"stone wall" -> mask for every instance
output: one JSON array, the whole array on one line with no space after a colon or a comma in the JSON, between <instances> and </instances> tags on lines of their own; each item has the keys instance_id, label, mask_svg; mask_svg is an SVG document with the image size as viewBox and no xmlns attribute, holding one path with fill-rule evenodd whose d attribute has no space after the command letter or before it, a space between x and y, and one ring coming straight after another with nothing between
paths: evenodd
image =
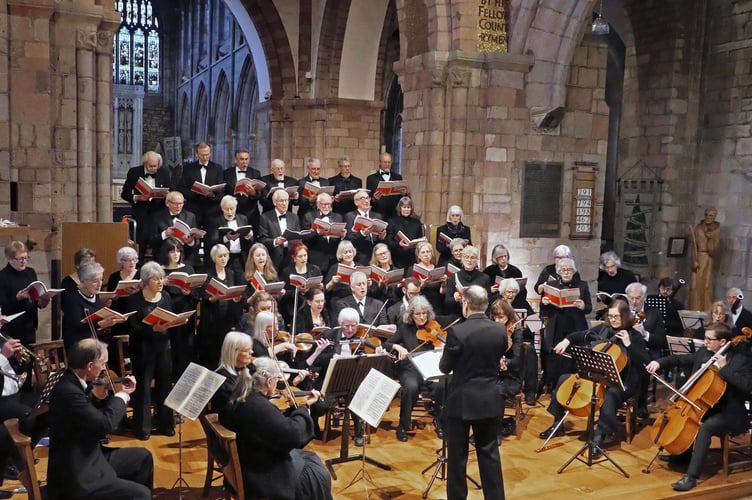
<instances>
[{"instance_id":1,"label":"stone wall","mask_svg":"<svg viewBox=\"0 0 752 500\"><path fill-rule=\"evenodd\" d=\"M149 105L145 103L144 107L143 126L143 152L150 150L162 150L162 140L166 137L170 137L175 135L174 119L174 112L173 108L167 106Z\"/></svg>"}]
</instances>

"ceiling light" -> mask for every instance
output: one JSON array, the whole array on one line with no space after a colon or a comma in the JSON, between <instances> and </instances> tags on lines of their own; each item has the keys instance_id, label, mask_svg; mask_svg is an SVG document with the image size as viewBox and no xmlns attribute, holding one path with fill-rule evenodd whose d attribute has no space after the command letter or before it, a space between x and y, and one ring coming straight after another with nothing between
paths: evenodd
<instances>
[{"instance_id":1,"label":"ceiling light","mask_svg":"<svg viewBox=\"0 0 752 500\"><path fill-rule=\"evenodd\" d=\"M597 35L607 35L610 31L610 27L608 23L604 19L602 15L603 9L603 0L601 0L599 12L597 18L593 21L591 29L591 33Z\"/></svg>"}]
</instances>

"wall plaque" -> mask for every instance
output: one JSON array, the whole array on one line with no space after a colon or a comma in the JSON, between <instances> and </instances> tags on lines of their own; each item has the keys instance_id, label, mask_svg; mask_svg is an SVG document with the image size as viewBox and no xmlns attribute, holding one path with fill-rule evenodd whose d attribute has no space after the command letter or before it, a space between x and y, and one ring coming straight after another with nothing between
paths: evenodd
<instances>
[{"instance_id":1,"label":"wall plaque","mask_svg":"<svg viewBox=\"0 0 752 500\"><path fill-rule=\"evenodd\" d=\"M562 172L563 164L554 163L529 161L524 164L521 210L520 237L549 237L554 238L559 237L560 229L561 195Z\"/></svg>"},{"instance_id":2,"label":"wall plaque","mask_svg":"<svg viewBox=\"0 0 752 500\"><path fill-rule=\"evenodd\" d=\"M591 162L575 162L573 177L572 216L572 222L570 225L570 239L593 239L593 234L594 204L595 184L597 172L597 163Z\"/></svg>"},{"instance_id":3,"label":"wall plaque","mask_svg":"<svg viewBox=\"0 0 752 500\"><path fill-rule=\"evenodd\" d=\"M508 53L509 0L477 0L477 25L476 27L478 40L477 45L479 52L499 52Z\"/></svg>"}]
</instances>

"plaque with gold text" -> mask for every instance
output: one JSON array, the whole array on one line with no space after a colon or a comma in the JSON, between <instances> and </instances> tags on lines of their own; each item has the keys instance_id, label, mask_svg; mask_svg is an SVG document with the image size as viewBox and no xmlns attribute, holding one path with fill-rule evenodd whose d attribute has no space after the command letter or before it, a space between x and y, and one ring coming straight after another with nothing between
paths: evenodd
<instances>
[{"instance_id":1,"label":"plaque with gold text","mask_svg":"<svg viewBox=\"0 0 752 500\"><path fill-rule=\"evenodd\" d=\"M478 41L477 46L479 52L497 52L508 53L508 38L509 0L477 0L477 37Z\"/></svg>"}]
</instances>

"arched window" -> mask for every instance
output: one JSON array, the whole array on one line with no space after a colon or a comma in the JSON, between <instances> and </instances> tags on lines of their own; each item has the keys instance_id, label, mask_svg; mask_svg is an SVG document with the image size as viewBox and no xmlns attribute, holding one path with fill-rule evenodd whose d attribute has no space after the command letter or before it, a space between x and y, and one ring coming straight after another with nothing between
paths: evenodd
<instances>
[{"instance_id":1,"label":"arched window","mask_svg":"<svg viewBox=\"0 0 752 500\"><path fill-rule=\"evenodd\" d=\"M146 92L158 92L160 82L160 53L159 24L152 8L151 0L116 0L116 10L121 13L121 21L120 28L115 37L113 67L113 76L115 84L132 85L144 85Z\"/></svg>"}]
</instances>

